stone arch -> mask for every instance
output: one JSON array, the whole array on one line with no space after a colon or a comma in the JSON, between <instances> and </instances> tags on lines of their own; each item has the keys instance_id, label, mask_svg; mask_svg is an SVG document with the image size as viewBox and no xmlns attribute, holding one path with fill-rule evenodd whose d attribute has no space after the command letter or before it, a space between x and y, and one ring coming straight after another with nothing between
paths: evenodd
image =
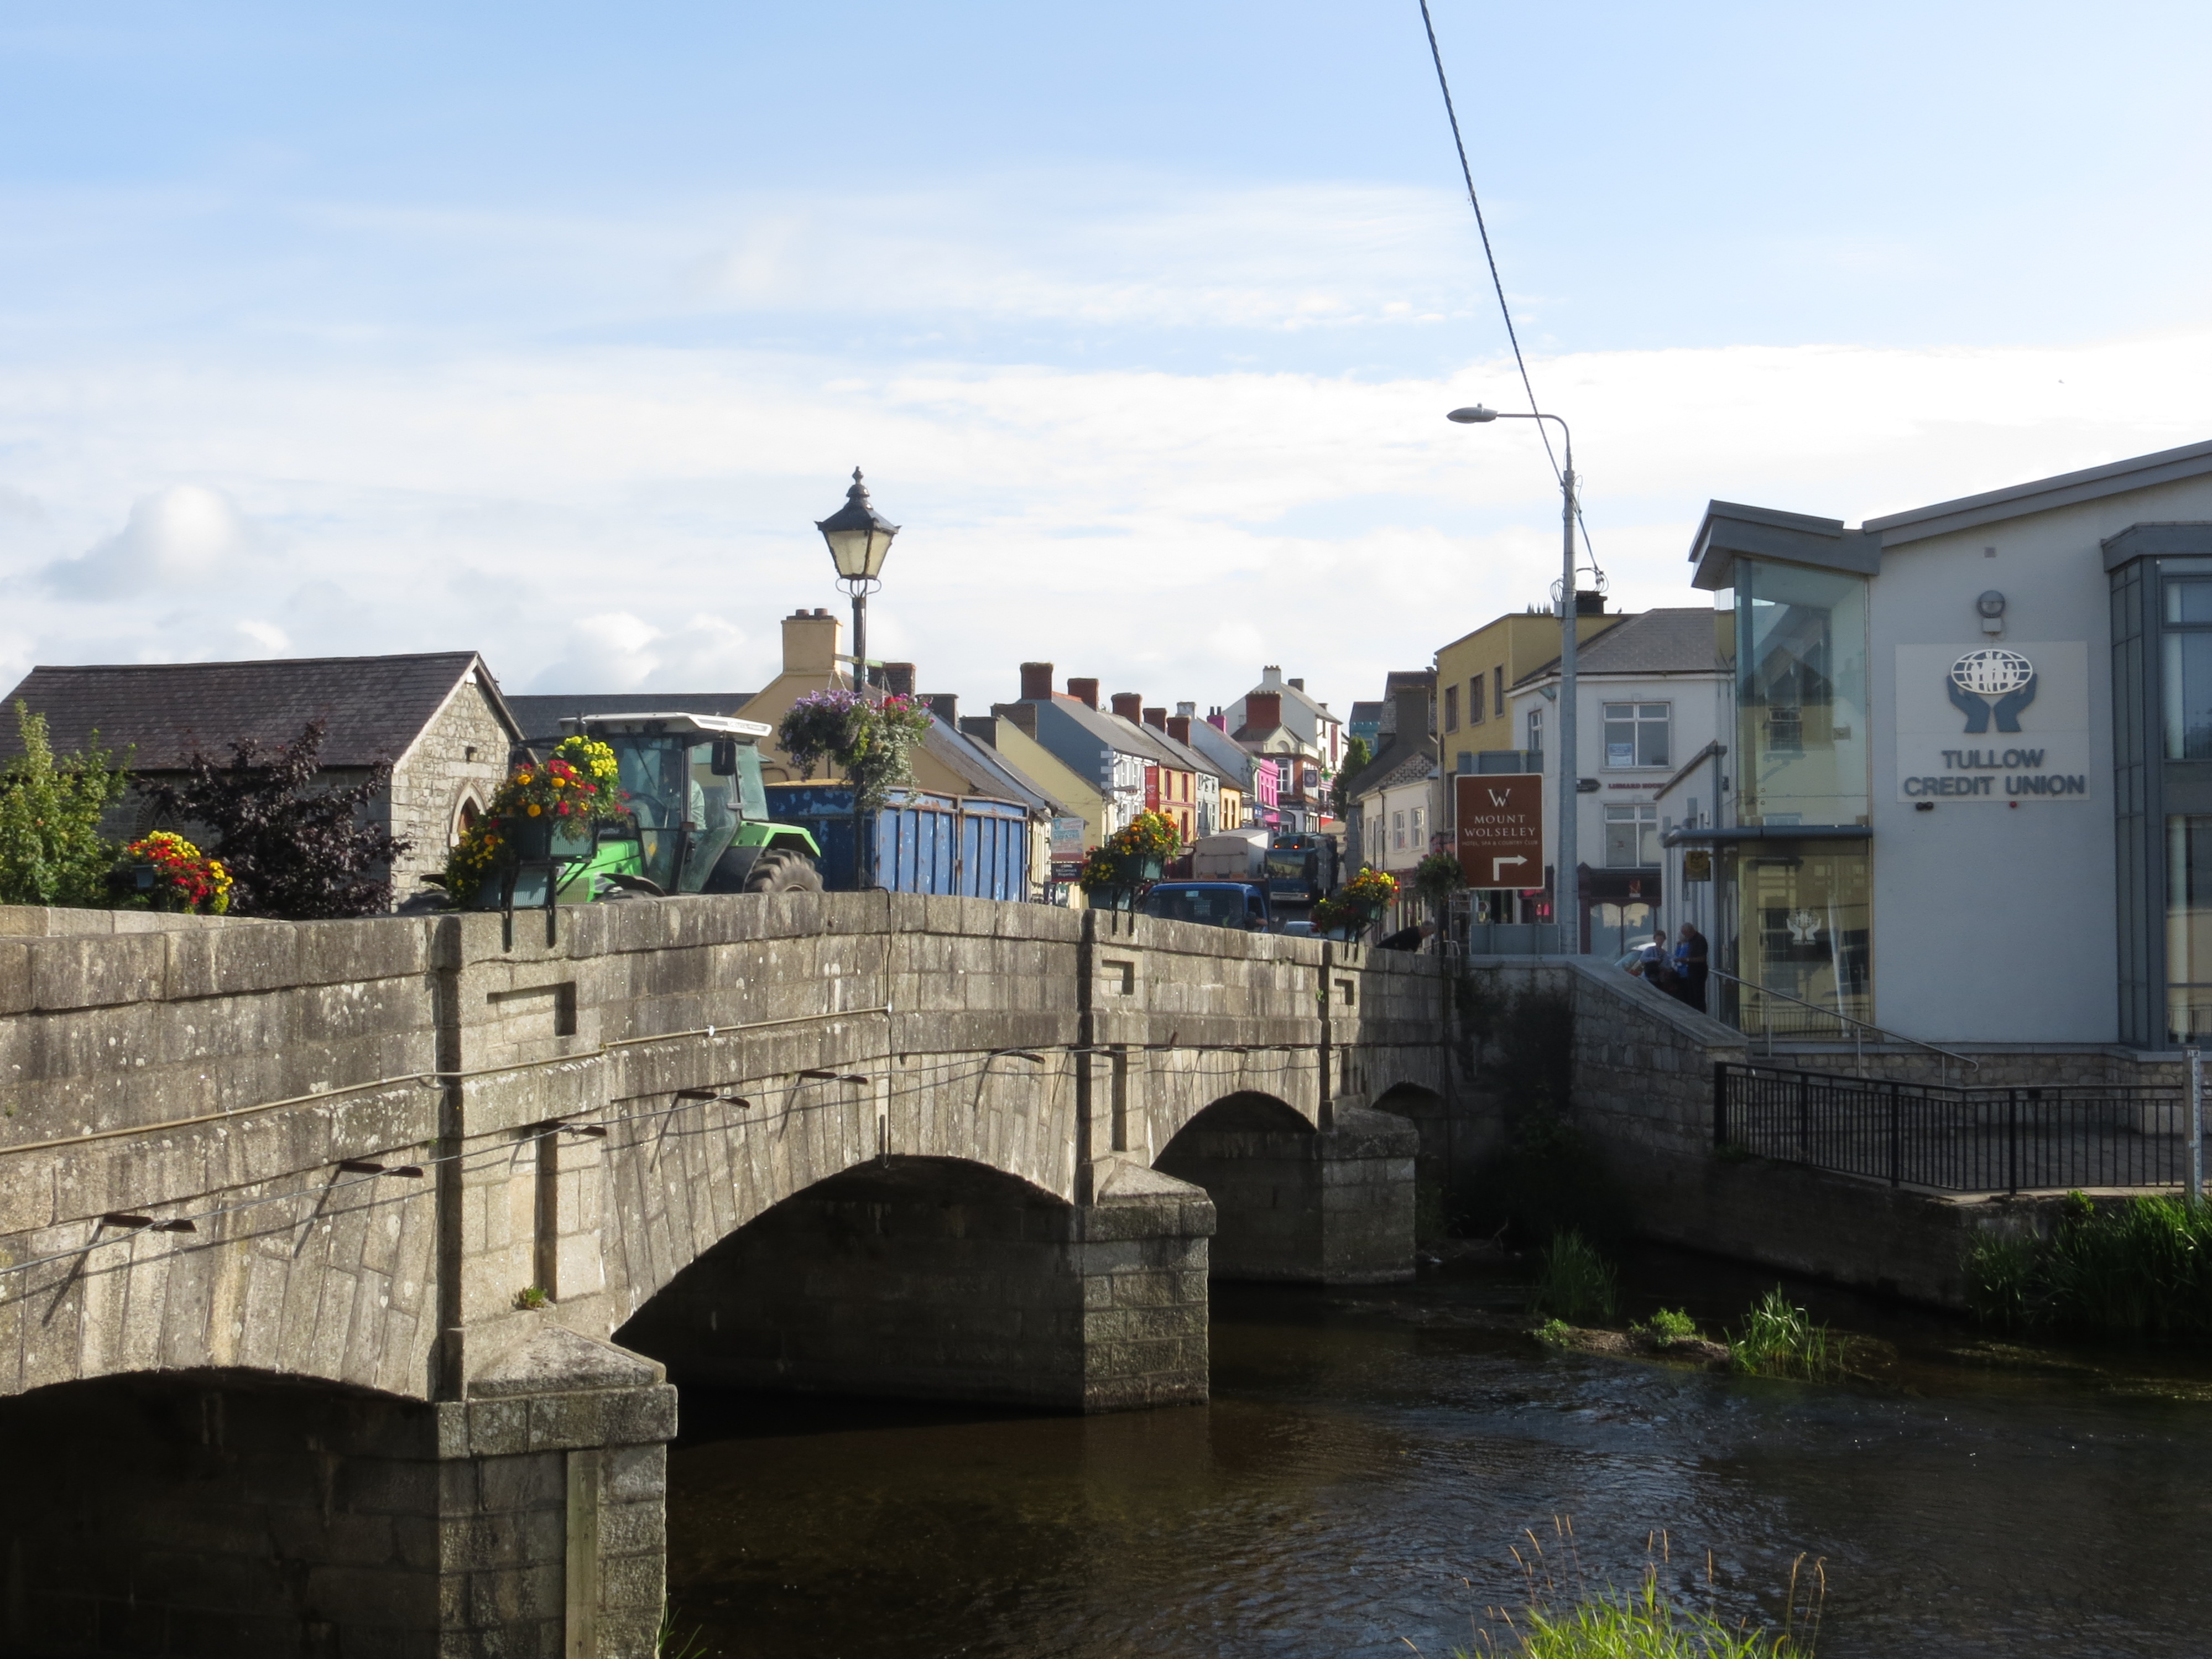
<instances>
[{"instance_id":1,"label":"stone arch","mask_svg":"<svg viewBox=\"0 0 2212 1659\"><path fill-rule=\"evenodd\" d=\"M1409 1121L1419 1140L1415 1160L1415 1212L1417 1234L1424 1241L1442 1236L1453 1189L1463 1171L1469 1170L1487 1148L1487 1139L1475 1136L1475 1126L1451 1112L1447 1097L1425 1082L1401 1079L1380 1091L1372 1100L1375 1110Z\"/></svg>"},{"instance_id":2,"label":"stone arch","mask_svg":"<svg viewBox=\"0 0 2212 1659\"><path fill-rule=\"evenodd\" d=\"M1348 1107L1335 1110L1330 1127L1320 1129L1279 1097L1239 1090L1213 1102L1190 1119L1163 1148L1153 1166L1162 1173L1205 1189L1218 1213L1210 1271L1221 1279L1352 1284L1401 1279L1412 1273L1413 1133L1383 1113Z\"/></svg>"},{"instance_id":3,"label":"stone arch","mask_svg":"<svg viewBox=\"0 0 2212 1659\"><path fill-rule=\"evenodd\" d=\"M618 1344L665 1364L677 1384L994 1401L1085 1410L1205 1397L1203 1233L1186 1213L1197 1194L1154 1194L1098 1206L1073 1205L1028 1181L980 1163L950 1158L890 1157L854 1165L802 1188L755 1216L676 1273L614 1335ZM1179 1283L1164 1297L1158 1281L1184 1267L1196 1249L1195 1298ZM1154 1328L1126 1332L1129 1306L1149 1294Z\"/></svg>"},{"instance_id":4,"label":"stone arch","mask_svg":"<svg viewBox=\"0 0 2212 1659\"><path fill-rule=\"evenodd\" d=\"M0 1646L9 1651L127 1651L209 1655L336 1650L337 1642L411 1652L436 1637L440 1610L436 1408L369 1389L261 1371L211 1370L118 1374L54 1384L0 1401L0 1443L6 1443L11 1488L40 1494L1 1524L10 1591L0 1610Z\"/></svg>"},{"instance_id":5,"label":"stone arch","mask_svg":"<svg viewBox=\"0 0 2212 1659\"><path fill-rule=\"evenodd\" d=\"M483 787L471 781L461 786L447 816L447 848L451 849L479 821L487 808L488 801Z\"/></svg>"}]
</instances>

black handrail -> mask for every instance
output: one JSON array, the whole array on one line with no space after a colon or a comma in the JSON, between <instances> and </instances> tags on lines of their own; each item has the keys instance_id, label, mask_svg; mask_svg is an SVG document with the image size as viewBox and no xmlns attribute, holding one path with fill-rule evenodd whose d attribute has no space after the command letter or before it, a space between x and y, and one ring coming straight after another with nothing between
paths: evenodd
<instances>
[{"instance_id":1,"label":"black handrail","mask_svg":"<svg viewBox=\"0 0 2212 1659\"><path fill-rule=\"evenodd\" d=\"M2088 1187L2185 1186L2188 1177L2187 1096L2179 1085L2112 1085L1980 1087L1863 1079L1841 1073L1723 1062L1714 1068L1714 1133L1716 1147L1887 1182L1946 1191L2005 1192Z\"/></svg>"}]
</instances>

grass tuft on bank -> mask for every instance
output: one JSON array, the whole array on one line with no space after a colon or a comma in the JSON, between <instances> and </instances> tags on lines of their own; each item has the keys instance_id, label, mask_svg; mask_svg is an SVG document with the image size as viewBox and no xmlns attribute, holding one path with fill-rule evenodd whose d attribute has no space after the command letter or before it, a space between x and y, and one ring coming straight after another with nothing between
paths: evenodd
<instances>
[{"instance_id":1,"label":"grass tuft on bank","mask_svg":"<svg viewBox=\"0 0 2212 1659\"><path fill-rule=\"evenodd\" d=\"M1618 1271L1578 1230L1568 1227L1556 1233L1540 1255L1528 1304L1532 1312L1569 1322L1587 1322L1612 1318L1619 1303Z\"/></svg>"},{"instance_id":2,"label":"grass tuft on bank","mask_svg":"<svg viewBox=\"0 0 2212 1659\"><path fill-rule=\"evenodd\" d=\"M1826 1325L1813 1321L1807 1310L1791 1303L1779 1284L1748 1310L1742 1329L1729 1335L1731 1367L1745 1374L1817 1381L1839 1380L1845 1375L1844 1340L1835 1336Z\"/></svg>"},{"instance_id":3,"label":"grass tuft on bank","mask_svg":"<svg viewBox=\"0 0 2212 1659\"><path fill-rule=\"evenodd\" d=\"M1969 1248L1966 1262L1970 1306L1978 1319L2008 1332L2071 1334L2185 1347L2212 1347L2212 1209L2161 1196L2140 1197L2100 1207L2079 1191L2069 1194L2056 1225L2044 1238L1983 1238Z\"/></svg>"},{"instance_id":4,"label":"grass tuft on bank","mask_svg":"<svg viewBox=\"0 0 2212 1659\"><path fill-rule=\"evenodd\" d=\"M1492 1609L1491 1630L1477 1632L1474 1648L1455 1650L1453 1659L1814 1659L1826 1594L1825 1565L1800 1558L1792 1569L1782 1630L1771 1632L1723 1622L1711 1605L1699 1607L1661 1587L1661 1568L1668 1551L1663 1533L1654 1538L1643 1577L1636 1588L1590 1589L1584 1583L1570 1521L1559 1516L1555 1522L1579 1588L1571 1597L1564 1596L1552 1577L1535 1534L1525 1533L1531 1552L1512 1551L1528 1583L1528 1599L1519 1613ZM1705 1574L1709 1594L1714 1580L1710 1554Z\"/></svg>"}]
</instances>

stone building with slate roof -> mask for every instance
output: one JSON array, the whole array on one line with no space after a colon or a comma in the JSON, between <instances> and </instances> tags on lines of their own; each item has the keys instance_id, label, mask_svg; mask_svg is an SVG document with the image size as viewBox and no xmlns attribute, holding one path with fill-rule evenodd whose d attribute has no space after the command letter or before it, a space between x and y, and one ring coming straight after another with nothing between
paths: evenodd
<instances>
[{"instance_id":1,"label":"stone building with slate roof","mask_svg":"<svg viewBox=\"0 0 2212 1659\"><path fill-rule=\"evenodd\" d=\"M440 868L455 836L489 800L525 734L479 655L465 651L368 657L36 667L7 696L7 718L0 720L0 763L21 752L14 707L19 700L46 718L55 752L73 753L95 739L144 780L175 778L195 748L219 761L243 738L270 749L294 739L311 719L327 723L320 762L335 783L358 782L380 760L392 763L392 782L376 810L376 823L411 844L391 873L397 900L420 890L417 877ZM112 810L105 832L120 841L156 828L150 803L135 791Z\"/></svg>"}]
</instances>

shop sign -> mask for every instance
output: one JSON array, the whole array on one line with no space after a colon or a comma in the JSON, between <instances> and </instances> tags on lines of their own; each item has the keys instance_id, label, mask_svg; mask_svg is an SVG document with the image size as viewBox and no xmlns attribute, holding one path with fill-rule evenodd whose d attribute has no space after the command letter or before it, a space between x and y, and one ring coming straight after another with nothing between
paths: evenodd
<instances>
[{"instance_id":1,"label":"shop sign","mask_svg":"<svg viewBox=\"0 0 2212 1659\"><path fill-rule=\"evenodd\" d=\"M1913 801L2082 800L2089 798L2093 773L2088 714L2087 643L2080 641L1998 645L1985 641L1977 645L1901 645L1896 647L1898 799Z\"/></svg>"},{"instance_id":2,"label":"shop sign","mask_svg":"<svg viewBox=\"0 0 2212 1659\"><path fill-rule=\"evenodd\" d=\"M1055 817L1051 822L1050 847L1053 880L1056 882L1073 882L1079 876L1085 860L1085 820L1079 817Z\"/></svg>"},{"instance_id":3,"label":"shop sign","mask_svg":"<svg viewBox=\"0 0 2212 1659\"><path fill-rule=\"evenodd\" d=\"M1711 880L1711 852L1706 848L1689 848L1683 854L1682 878L1685 882L1704 882Z\"/></svg>"},{"instance_id":4,"label":"shop sign","mask_svg":"<svg viewBox=\"0 0 2212 1659\"><path fill-rule=\"evenodd\" d=\"M1542 796L1544 779L1540 774L1461 774L1454 775L1456 848L1467 885L1474 890L1524 890L1540 885L1547 860L1543 831Z\"/></svg>"}]
</instances>

